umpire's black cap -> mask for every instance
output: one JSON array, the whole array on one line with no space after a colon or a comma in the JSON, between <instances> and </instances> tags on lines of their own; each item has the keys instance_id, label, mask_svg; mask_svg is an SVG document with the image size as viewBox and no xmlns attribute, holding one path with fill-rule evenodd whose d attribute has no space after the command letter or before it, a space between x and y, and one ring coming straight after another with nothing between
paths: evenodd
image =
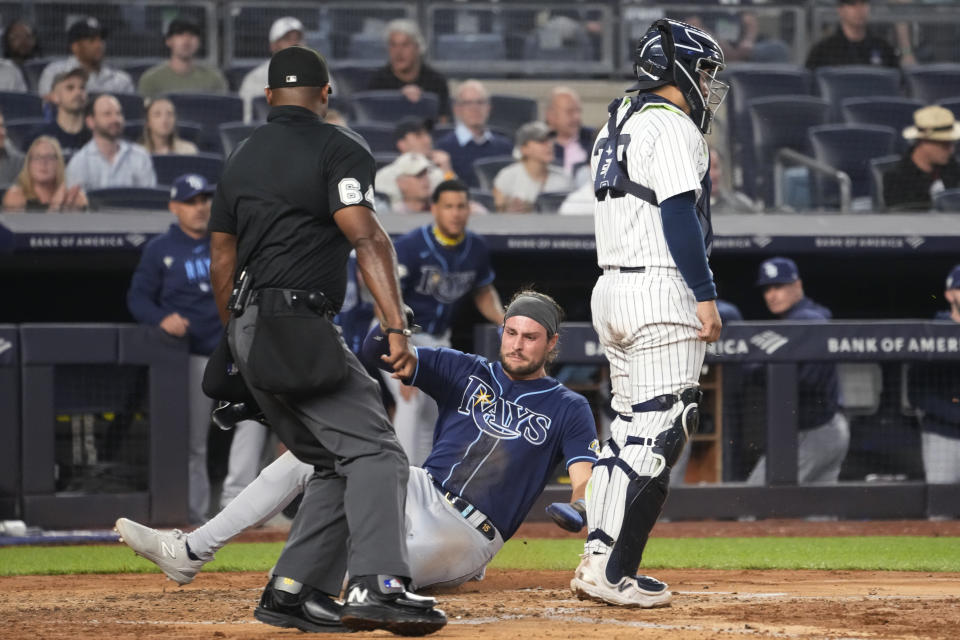
<instances>
[{"instance_id":1,"label":"umpire's black cap","mask_svg":"<svg viewBox=\"0 0 960 640\"><path fill-rule=\"evenodd\" d=\"M322 55L313 49L300 45L295 45L274 53L270 61L268 71L268 88L275 89L297 87L321 87L329 83L329 74L326 61Z\"/></svg>"}]
</instances>

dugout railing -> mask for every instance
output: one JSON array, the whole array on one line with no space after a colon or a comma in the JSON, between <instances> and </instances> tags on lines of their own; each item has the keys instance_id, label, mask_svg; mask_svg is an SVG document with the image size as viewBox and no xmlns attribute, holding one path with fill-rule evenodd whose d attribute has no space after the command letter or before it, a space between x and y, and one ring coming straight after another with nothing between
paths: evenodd
<instances>
[{"instance_id":1,"label":"dugout railing","mask_svg":"<svg viewBox=\"0 0 960 640\"><path fill-rule=\"evenodd\" d=\"M764 413L760 417L765 431L767 466L766 486L747 486L742 482L686 484L673 487L663 515L673 519L728 519L821 517L845 519L955 517L960 515L960 485L926 484L914 464L913 475L887 473L888 466L858 479L829 484L797 484L797 417L799 404L807 399L798 397L798 365L803 362L856 364L930 362L960 362L960 331L954 322L867 321L861 322L779 322L734 322L725 327L719 341L708 349L705 366L714 370L755 368L764 370ZM561 346L557 364L607 365L593 327L587 323L566 323L561 332ZM865 379L861 375L845 385L841 380L841 408L852 415L873 390L862 388ZM733 407L724 407L724 397L736 389L715 389L713 397L704 402L703 417L713 425L728 418ZM496 328L486 325L475 328L476 352L496 358L499 342ZM552 501L563 500L570 487L551 484L540 499L541 507ZM718 455L728 459L731 449L748 445L726 436ZM900 381L889 381L893 395L906 398ZM859 429L882 429L879 416L875 423L861 422ZM894 456L901 442L880 442ZM919 448L919 436L909 445ZM919 460L919 450L913 450L913 458ZM595 407L595 414L607 408Z\"/></svg>"}]
</instances>

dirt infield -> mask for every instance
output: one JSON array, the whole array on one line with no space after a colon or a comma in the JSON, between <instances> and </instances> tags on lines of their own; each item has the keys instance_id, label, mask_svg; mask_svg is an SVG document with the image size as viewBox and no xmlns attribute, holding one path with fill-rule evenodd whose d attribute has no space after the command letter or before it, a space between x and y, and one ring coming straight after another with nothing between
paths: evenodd
<instances>
[{"instance_id":1,"label":"dirt infield","mask_svg":"<svg viewBox=\"0 0 960 640\"><path fill-rule=\"evenodd\" d=\"M960 574L792 571L718 571L686 570L658 573L676 593L672 607L653 610L628 610L575 600L568 589L569 572L490 571L486 580L438 596L451 621L436 637L502 639L528 638L585 639L667 638L671 640L769 638L804 639L842 638L911 639L920 638L955 639L960 632ZM276 629L256 622L251 615L266 578L262 573L205 573L189 586L179 588L159 574L0 578L0 635L5 639L112 639L127 640L223 638L238 639L301 637L298 631ZM383 631L350 637L391 637Z\"/></svg>"}]
</instances>

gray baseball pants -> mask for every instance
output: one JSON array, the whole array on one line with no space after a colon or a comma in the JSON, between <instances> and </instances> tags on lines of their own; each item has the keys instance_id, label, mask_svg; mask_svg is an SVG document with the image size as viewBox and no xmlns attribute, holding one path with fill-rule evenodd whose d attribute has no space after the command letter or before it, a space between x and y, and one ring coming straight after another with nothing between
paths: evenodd
<instances>
[{"instance_id":1,"label":"gray baseball pants","mask_svg":"<svg viewBox=\"0 0 960 640\"><path fill-rule=\"evenodd\" d=\"M378 385L366 372L357 359L341 340L350 373L346 382L335 392L296 400L250 388L253 395L269 420L271 429L297 458L314 466L314 473L307 485L302 503L274 573L312 586L327 594L339 594L346 570L353 576L378 574L409 577L405 533L404 513L408 475L408 464L380 400ZM230 321L229 340L241 372L245 374L257 319L257 305L249 305L241 316Z\"/></svg>"}]
</instances>

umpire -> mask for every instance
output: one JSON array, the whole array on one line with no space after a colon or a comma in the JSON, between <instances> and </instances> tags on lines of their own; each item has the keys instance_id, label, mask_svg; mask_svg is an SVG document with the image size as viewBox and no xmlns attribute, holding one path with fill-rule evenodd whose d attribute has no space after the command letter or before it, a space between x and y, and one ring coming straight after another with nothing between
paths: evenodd
<instances>
[{"instance_id":1,"label":"umpire","mask_svg":"<svg viewBox=\"0 0 960 640\"><path fill-rule=\"evenodd\" d=\"M346 284L346 265L351 246L356 250L358 265L383 315L390 343L389 363L400 376L411 377L414 367L391 241L374 214L373 185L376 165L363 139L350 131L323 122L331 89L325 59L311 48L294 46L275 53L270 61L265 95L271 107L267 120L229 158L214 198L211 222L211 274L216 300L236 362L254 397L283 443L300 459L315 467L288 539L254 615L262 623L314 632L383 629L403 635L421 635L441 629L447 620L434 599L413 595L405 587L410 575L404 543L407 462L381 404L378 387L344 343L329 320L342 305ZM346 570L350 576L345 605L337 602Z\"/></svg>"}]
</instances>

